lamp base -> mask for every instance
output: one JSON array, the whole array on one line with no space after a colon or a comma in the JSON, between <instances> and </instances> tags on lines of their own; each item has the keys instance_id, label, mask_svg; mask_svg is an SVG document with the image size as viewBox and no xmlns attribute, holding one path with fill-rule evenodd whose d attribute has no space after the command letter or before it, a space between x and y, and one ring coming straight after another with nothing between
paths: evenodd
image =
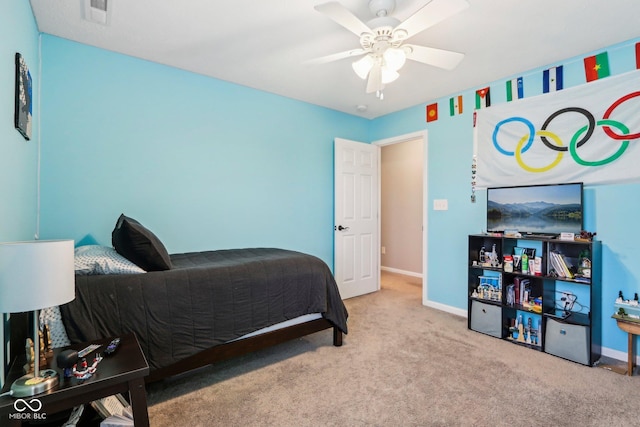
<instances>
[{"instance_id":1,"label":"lamp base","mask_svg":"<svg viewBox=\"0 0 640 427\"><path fill-rule=\"evenodd\" d=\"M32 374L25 375L15 380L11 387L13 393L13 397L27 397L42 393L54 387L59 383L58 374L54 369L45 369L40 372L37 378Z\"/></svg>"}]
</instances>

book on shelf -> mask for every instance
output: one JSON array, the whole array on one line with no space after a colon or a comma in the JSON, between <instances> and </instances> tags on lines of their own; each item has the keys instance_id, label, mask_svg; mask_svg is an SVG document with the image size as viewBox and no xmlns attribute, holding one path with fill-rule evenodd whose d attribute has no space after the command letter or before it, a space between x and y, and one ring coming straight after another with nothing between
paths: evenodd
<instances>
[{"instance_id":1,"label":"book on shelf","mask_svg":"<svg viewBox=\"0 0 640 427\"><path fill-rule=\"evenodd\" d=\"M570 261L567 257L561 254L560 253L560 257L563 263L563 265L567 274L567 277L574 279L575 276L574 273L576 271L574 267Z\"/></svg>"},{"instance_id":2,"label":"book on shelf","mask_svg":"<svg viewBox=\"0 0 640 427\"><path fill-rule=\"evenodd\" d=\"M133 415L129 416L119 415L113 415L106 418L100 423L100 427L121 427L125 426L129 427L133 427Z\"/></svg>"},{"instance_id":3,"label":"book on shelf","mask_svg":"<svg viewBox=\"0 0 640 427\"><path fill-rule=\"evenodd\" d=\"M560 266L556 255L554 252L550 252L549 255L549 259L551 267L553 271L559 277L563 277L563 271Z\"/></svg>"},{"instance_id":4,"label":"book on shelf","mask_svg":"<svg viewBox=\"0 0 640 427\"><path fill-rule=\"evenodd\" d=\"M121 427L125 426L129 427L129 426L133 427L134 425L132 414L126 416L122 415L114 415L110 416L105 419L100 423L100 427Z\"/></svg>"},{"instance_id":5,"label":"book on shelf","mask_svg":"<svg viewBox=\"0 0 640 427\"><path fill-rule=\"evenodd\" d=\"M99 399L91 402L91 405L103 419L99 426L104 427L133 426L133 414L129 404L120 393L115 395Z\"/></svg>"},{"instance_id":6,"label":"book on shelf","mask_svg":"<svg viewBox=\"0 0 640 427\"><path fill-rule=\"evenodd\" d=\"M515 303L521 305L526 299L525 295L529 296L531 291L530 288L530 283L529 279L517 276L513 280L514 291Z\"/></svg>"},{"instance_id":7,"label":"book on shelf","mask_svg":"<svg viewBox=\"0 0 640 427\"><path fill-rule=\"evenodd\" d=\"M571 264L567 261L565 256L560 253L551 251L550 255L552 266L554 270L559 277L563 277L573 279L574 276L570 269Z\"/></svg>"},{"instance_id":8,"label":"book on shelf","mask_svg":"<svg viewBox=\"0 0 640 427\"><path fill-rule=\"evenodd\" d=\"M507 288L507 294L506 296L507 300L507 304L511 306L515 305L515 290L513 282L512 284L508 285Z\"/></svg>"},{"instance_id":9,"label":"book on shelf","mask_svg":"<svg viewBox=\"0 0 640 427\"><path fill-rule=\"evenodd\" d=\"M521 282L521 291L520 304L523 305L527 303L528 303L529 297L531 293L530 284L530 283L529 279L522 279Z\"/></svg>"}]
</instances>

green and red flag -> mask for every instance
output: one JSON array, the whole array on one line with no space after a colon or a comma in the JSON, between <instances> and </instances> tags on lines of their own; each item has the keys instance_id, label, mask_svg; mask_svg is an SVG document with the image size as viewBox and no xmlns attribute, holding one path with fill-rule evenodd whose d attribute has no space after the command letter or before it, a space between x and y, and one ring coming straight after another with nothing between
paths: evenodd
<instances>
[{"instance_id":1,"label":"green and red flag","mask_svg":"<svg viewBox=\"0 0 640 427\"><path fill-rule=\"evenodd\" d=\"M584 58L584 64L586 79L587 82L589 82L606 77L610 75L608 56L607 52L603 52L596 55Z\"/></svg>"}]
</instances>

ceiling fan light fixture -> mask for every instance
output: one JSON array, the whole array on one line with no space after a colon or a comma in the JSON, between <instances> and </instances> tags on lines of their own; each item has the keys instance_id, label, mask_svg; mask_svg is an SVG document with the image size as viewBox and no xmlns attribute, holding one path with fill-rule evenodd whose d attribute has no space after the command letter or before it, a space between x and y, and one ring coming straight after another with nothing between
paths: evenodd
<instances>
[{"instance_id":1,"label":"ceiling fan light fixture","mask_svg":"<svg viewBox=\"0 0 640 427\"><path fill-rule=\"evenodd\" d=\"M366 23L337 1L331 1L313 7L360 38L361 48L321 58L322 63L357 55L365 55L360 59L352 63L352 68L361 79L366 80L366 94L376 93L378 99L383 99L382 91L385 85L399 78L399 71L408 59L448 70L453 69L465 55L460 53L417 45L405 45L404 42L410 38L469 6L466 0L427 0L425 4L402 22L391 15L395 8L396 0L368 0L370 9L375 17ZM101 1L99 0L83 0L87 1Z\"/></svg>"},{"instance_id":2,"label":"ceiling fan light fixture","mask_svg":"<svg viewBox=\"0 0 640 427\"><path fill-rule=\"evenodd\" d=\"M398 71L405 64L406 60L406 54L404 50L399 48L389 48L384 52L383 57L385 62L385 66L389 69L394 71Z\"/></svg>"},{"instance_id":3,"label":"ceiling fan light fixture","mask_svg":"<svg viewBox=\"0 0 640 427\"><path fill-rule=\"evenodd\" d=\"M352 63L352 67L356 74L362 79L366 79L370 71L374 64L374 60L371 55L367 55L356 61Z\"/></svg>"},{"instance_id":4,"label":"ceiling fan light fixture","mask_svg":"<svg viewBox=\"0 0 640 427\"><path fill-rule=\"evenodd\" d=\"M381 80L383 85L386 84L390 83L394 81L399 77L399 73L397 71L387 68L389 67L383 66L381 69Z\"/></svg>"}]
</instances>

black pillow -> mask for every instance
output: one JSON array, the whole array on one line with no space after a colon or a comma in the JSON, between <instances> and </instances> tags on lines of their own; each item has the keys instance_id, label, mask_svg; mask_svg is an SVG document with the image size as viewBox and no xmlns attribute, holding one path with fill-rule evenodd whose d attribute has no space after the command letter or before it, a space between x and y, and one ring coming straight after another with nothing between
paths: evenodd
<instances>
[{"instance_id":1,"label":"black pillow","mask_svg":"<svg viewBox=\"0 0 640 427\"><path fill-rule=\"evenodd\" d=\"M146 271L157 271L168 270L172 268L170 257L165 247L156 235L142 225L137 221L122 214L119 218L112 233L112 244L117 252Z\"/></svg>"}]
</instances>

